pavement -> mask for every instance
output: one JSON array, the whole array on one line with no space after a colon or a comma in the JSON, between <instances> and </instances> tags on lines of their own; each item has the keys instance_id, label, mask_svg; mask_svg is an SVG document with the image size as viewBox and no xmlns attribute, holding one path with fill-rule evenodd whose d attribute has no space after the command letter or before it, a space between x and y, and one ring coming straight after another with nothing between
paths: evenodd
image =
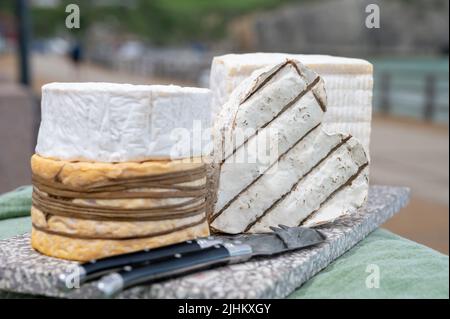
<instances>
[{"instance_id":1,"label":"pavement","mask_svg":"<svg viewBox=\"0 0 450 319\"><path fill-rule=\"evenodd\" d=\"M412 189L414 196L420 196L434 202L448 206L449 202L449 135L448 126L442 126L422 124L410 121L403 121L380 117L374 117L372 127L371 145L372 163L371 173L373 183L396 184L408 185Z\"/></svg>"},{"instance_id":2,"label":"pavement","mask_svg":"<svg viewBox=\"0 0 450 319\"><path fill-rule=\"evenodd\" d=\"M35 141L35 133L38 108L30 91L25 88L15 84L0 82L0 193L5 192L24 184L30 184L30 174L31 174L29 161L34 149Z\"/></svg>"},{"instance_id":3,"label":"pavement","mask_svg":"<svg viewBox=\"0 0 450 319\"><path fill-rule=\"evenodd\" d=\"M448 126L428 124L416 121L396 119L381 117L374 117L372 125L371 148L371 184L402 185L410 187L412 196L410 204L396 216L383 226L400 235L431 247L447 254L449 250L449 133Z\"/></svg>"}]
</instances>

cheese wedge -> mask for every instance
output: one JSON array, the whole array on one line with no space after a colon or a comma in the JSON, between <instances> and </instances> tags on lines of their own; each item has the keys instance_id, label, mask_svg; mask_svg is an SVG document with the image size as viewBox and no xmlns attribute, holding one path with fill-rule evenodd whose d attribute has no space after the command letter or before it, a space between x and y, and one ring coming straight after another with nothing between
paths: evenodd
<instances>
[{"instance_id":1,"label":"cheese wedge","mask_svg":"<svg viewBox=\"0 0 450 319\"><path fill-rule=\"evenodd\" d=\"M297 61L288 60L277 65L257 70L237 87L217 117L214 132L217 199L214 204L210 222L213 230L227 233L260 232L270 231L270 226L281 224L292 226L303 224L312 226L331 221L360 207L365 201L368 189L368 161L363 146L349 134L329 134L323 128L322 121L327 109L326 105L327 101L323 79L316 73ZM244 154L253 154L261 136L277 148L268 147L270 153L276 149L275 156L271 156L262 166L257 154L252 156L258 160L250 163ZM237 137L240 130L251 127L255 134L242 138Z\"/></svg>"},{"instance_id":2,"label":"cheese wedge","mask_svg":"<svg viewBox=\"0 0 450 319\"><path fill-rule=\"evenodd\" d=\"M297 55L278 53L252 53L248 54L231 54L218 56L213 59L210 78L210 88L212 92L212 112L214 120L228 100L233 90L256 70L270 65L274 65L289 59L301 61L305 66L318 73L324 82L328 97L327 112L323 118L324 129L331 133L340 132L349 133L360 141L368 154L369 150L370 139L372 104L373 68L369 62L359 59L348 58L320 55Z\"/></svg>"}]
</instances>

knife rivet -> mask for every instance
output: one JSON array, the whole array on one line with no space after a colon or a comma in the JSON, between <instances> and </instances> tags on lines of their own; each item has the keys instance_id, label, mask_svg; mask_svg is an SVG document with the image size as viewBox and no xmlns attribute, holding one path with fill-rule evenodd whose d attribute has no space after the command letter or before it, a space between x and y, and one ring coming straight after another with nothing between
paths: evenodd
<instances>
[{"instance_id":1,"label":"knife rivet","mask_svg":"<svg viewBox=\"0 0 450 319\"><path fill-rule=\"evenodd\" d=\"M214 244L214 248L220 248L220 245L216 244L215 246Z\"/></svg>"},{"instance_id":2,"label":"knife rivet","mask_svg":"<svg viewBox=\"0 0 450 319\"><path fill-rule=\"evenodd\" d=\"M176 258L180 258L183 256L181 254L177 253L173 256Z\"/></svg>"},{"instance_id":3,"label":"knife rivet","mask_svg":"<svg viewBox=\"0 0 450 319\"><path fill-rule=\"evenodd\" d=\"M188 240L187 243L190 244L192 243L192 240Z\"/></svg>"},{"instance_id":4,"label":"knife rivet","mask_svg":"<svg viewBox=\"0 0 450 319\"><path fill-rule=\"evenodd\" d=\"M132 267L128 265L123 268L125 272L126 270L128 272L132 270Z\"/></svg>"}]
</instances>

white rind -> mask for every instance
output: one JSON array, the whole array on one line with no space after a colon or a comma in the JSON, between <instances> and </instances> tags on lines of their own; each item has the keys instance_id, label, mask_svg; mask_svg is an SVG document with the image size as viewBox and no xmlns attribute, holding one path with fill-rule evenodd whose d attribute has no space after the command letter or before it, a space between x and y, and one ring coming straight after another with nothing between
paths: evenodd
<instances>
[{"instance_id":1,"label":"white rind","mask_svg":"<svg viewBox=\"0 0 450 319\"><path fill-rule=\"evenodd\" d=\"M368 160L363 145L355 138L348 134L336 133L328 133L320 123L323 119L327 101L323 82L317 74L295 61L286 62L256 70L235 89L217 117L213 131L216 150L216 163L223 163L219 170L217 199L210 222L214 230L227 233L260 232L270 231L270 226L282 225L297 226L305 220L305 225L312 226L331 221L346 214L352 213L365 202L368 188ZM278 142L278 156L271 159L270 166L262 171L260 162L242 163L236 160L257 158L255 147L260 135L271 129L275 129L279 133L269 139ZM236 140L235 136L236 130L249 127L259 129L258 134L248 138L244 145L242 139ZM296 65L300 71L293 72L297 68L290 68Z\"/></svg>"},{"instance_id":2,"label":"white rind","mask_svg":"<svg viewBox=\"0 0 450 319\"><path fill-rule=\"evenodd\" d=\"M324 114L321 104L325 103L326 97L323 87L323 83L317 74L306 69L299 63L291 62L268 67L257 71L242 84L242 89L237 89L232 95L227 104L217 118L214 132L216 145L215 146L216 164L224 160L221 170L216 204L214 210L214 214L218 212L234 197L271 165L296 142L310 130L321 122ZM270 140L269 146L275 145L278 149L271 149L269 158L261 158L255 154L260 144L267 136ZM242 145L246 138L237 138L237 131L250 128L255 133L257 129L259 133L248 138L246 144ZM250 159L250 155L254 155L254 160Z\"/></svg>"},{"instance_id":3,"label":"white rind","mask_svg":"<svg viewBox=\"0 0 450 319\"><path fill-rule=\"evenodd\" d=\"M340 143L345 137L339 134L331 135L325 133L320 126L319 126L286 154L270 171L265 174L256 182L239 196L226 210L213 221L212 227L230 233L240 233L245 231L248 225L256 220L266 210L293 187L298 180L304 177L320 160L326 156L328 152Z\"/></svg>"},{"instance_id":4,"label":"white rind","mask_svg":"<svg viewBox=\"0 0 450 319\"><path fill-rule=\"evenodd\" d=\"M367 166L356 179L350 185L339 192L335 195L316 212L308 217L307 219L302 222L302 226L309 227L313 227L324 224L337 219L338 218L356 213L357 211L366 200L368 195L368 178L369 170Z\"/></svg>"},{"instance_id":5,"label":"white rind","mask_svg":"<svg viewBox=\"0 0 450 319\"><path fill-rule=\"evenodd\" d=\"M239 148L234 155L228 158L222 166L219 184L218 199L216 205L216 211L221 210L227 203L278 159L278 157L290 149L299 140L311 130L320 123L323 117L323 111L317 103L312 93L309 92L276 120L263 129L256 137L249 140L246 147ZM276 156L265 158L265 161L258 157L258 161L251 163L242 163L241 159L245 158L245 155L252 151L257 149L257 145L262 145L258 141L259 136L263 137L268 136L275 141L268 144L277 145L278 149L273 151ZM270 132L277 132L277 135L270 134Z\"/></svg>"},{"instance_id":6,"label":"white rind","mask_svg":"<svg viewBox=\"0 0 450 319\"><path fill-rule=\"evenodd\" d=\"M276 53L251 53L249 54L231 54L215 57L212 64L210 80L210 87L212 91L212 113L214 119L229 98L234 89L256 70L285 61L287 59L299 60L304 65L318 73L325 82L325 89L328 95L327 112L324 117L323 126L329 133L340 132L349 133L360 141L369 156L370 131L372 108L373 66L365 60L323 55L304 55Z\"/></svg>"},{"instance_id":7,"label":"white rind","mask_svg":"<svg viewBox=\"0 0 450 319\"><path fill-rule=\"evenodd\" d=\"M202 144L192 142L194 134L199 134L193 120L201 125L202 129L208 128L210 124L211 95L209 89L183 88L178 86L114 84L110 83L52 83L43 86L42 91L41 122L36 149L36 153L45 157L67 160L75 160L109 162L121 162L163 158L181 158L202 155ZM189 134L189 139L179 133ZM203 143L209 143L207 139Z\"/></svg>"},{"instance_id":8,"label":"white rind","mask_svg":"<svg viewBox=\"0 0 450 319\"><path fill-rule=\"evenodd\" d=\"M300 181L292 191L268 213L261 218L254 226L249 229L249 232L263 232L270 231L270 226L281 224L289 226L297 226L311 214L320 208L322 203L326 202L328 197L349 181L367 161L362 145L358 143L355 139L350 139L310 174ZM348 200L355 195L359 198L358 194L351 193L346 199L345 204L341 202L341 206L335 206L330 210L334 210L336 215L328 221L334 220L337 216L342 215L342 212L337 210L345 206L347 210L354 200ZM359 206L364 202L359 202Z\"/></svg>"}]
</instances>

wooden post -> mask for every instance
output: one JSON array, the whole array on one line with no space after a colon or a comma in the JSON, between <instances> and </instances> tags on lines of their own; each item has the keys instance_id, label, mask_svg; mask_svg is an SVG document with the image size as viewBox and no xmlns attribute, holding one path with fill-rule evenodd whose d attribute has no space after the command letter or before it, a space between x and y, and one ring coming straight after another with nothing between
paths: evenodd
<instances>
[{"instance_id":1,"label":"wooden post","mask_svg":"<svg viewBox=\"0 0 450 319\"><path fill-rule=\"evenodd\" d=\"M436 84L436 76L433 74L428 74L425 78L425 100L423 116L425 120L430 121L432 121L434 117L435 111L435 106Z\"/></svg>"},{"instance_id":2,"label":"wooden post","mask_svg":"<svg viewBox=\"0 0 450 319\"><path fill-rule=\"evenodd\" d=\"M384 115L388 115L390 113L391 109L391 99L390 95L391 87L391 74L387 72L385 72L381 74L381 81L380 85L381 95L381 103L380 107L382 112Z\"/></svg>"}]
</instances>

